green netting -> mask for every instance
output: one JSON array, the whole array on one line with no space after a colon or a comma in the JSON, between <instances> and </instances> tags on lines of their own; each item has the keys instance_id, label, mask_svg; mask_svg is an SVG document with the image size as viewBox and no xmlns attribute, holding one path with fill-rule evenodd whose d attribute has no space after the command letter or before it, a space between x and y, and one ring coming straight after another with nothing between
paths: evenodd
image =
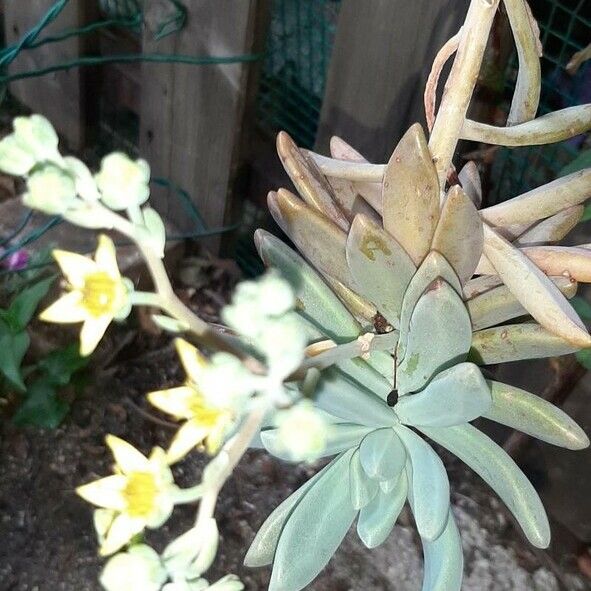
<instances>
[{"instance_id":1,"label":"green netting","mask_svg":"<svg viewBox=\"0 0 591 591\"><path fill-rule=\"evenodd\" d=\"M326 75L332 49L340 1L336 0L273 0L272 12L266 52L258 97L258 120L262 127L271 132L286 130L300 146L311 147L314 143L324 91Z\"/></svg>"},{"instance_id":2,"label":"green netting","mask_svg":"<svg viewBox=\"0 0 591 591\"><path fill-rule=\"evenodd\" d=\"M587 0L531 0L531 6L540 26L544 55L542 59L542 88L539 114L575 105L591 102L591 62L585 62L574 76L566 72L565 67L574 53L591 43L591 2ZM493 164L491 202L501 201L553 180L564 166L572 161L580 151L589 147L590 141L589 133L567 141L551 145L509 149L505 148L500 150ZM514 58L510 64L506 90L513 91L517 71L517 62Z\"/></svg>"},{"instance_id":3,"label":"green netting","mask_svg":"<svg viewBox=\"0 0 591 591\"><path fill-rule=\"evenodd\" d=\"M105 15L111 18L128 18L136 16L142 13L143 7L143 0L99 0L99 6Z\"/></svg>"}]
</instances>

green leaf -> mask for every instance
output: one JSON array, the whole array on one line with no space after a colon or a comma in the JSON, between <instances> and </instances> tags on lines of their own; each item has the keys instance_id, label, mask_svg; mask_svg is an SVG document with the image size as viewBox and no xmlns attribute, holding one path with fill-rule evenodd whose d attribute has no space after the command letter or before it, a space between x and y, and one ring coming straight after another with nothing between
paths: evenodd
<instances>
[{"instance_id":1,"label":"green leaf","mask_svg":"<svg viewBox=\"0 0 591 591\"><path fill-rule=\"evenodd\" d=\"M22 426L26 425L44 428L57 428L69 411L69 404L64 401L59 399L54 385L41 378L32 384L28 389L25 399L13 418L13 422L17 425Z\"/></svg>"},{"instance_id":2,"label":"green leaf","mask_svg":"<svg viewBox=\"0 0 591 591\"><path fill-rule=\"evenodd\" d=\"M406 450L400 439L392 429L377 429L368 434L363 440L359 448L359 457L362 465L368 477L380 481L393 479L398 477L403 470L406 462Z\"/></svg>"},{"instance_id":3,"label":"green leaf","mask_svg":"<svg viewBox=\"0 0 591 591\"><path fill-rule=\"evenodd\" d=\"M53 276L40 281L22 291L12 302L8 310L15 323L21 330L25 328L33 316L39 304L48 292L56 277Z\"/></svg>"},{"instance_id":4,"label":"green leaf","mask_svg":"<svg viewBox=\"0 0 591 591\"><path fill-rule=\"evenodd\" d=\"M351 458L349 469L349 481L351 500L352 505L354 509L358 510L368 505L377 494L379 487L379 483L375 480L368 477L361 463L359 449L355 449Z\"/></svg>"},{"instance_id":5,"label":"green leaf","mask_svg":"<svg viewBox=\"0 0 591 591\"><path fill-rule=\"evenodd\" d=\"M584 297L576 296L571 299L571 304L577 313L582 318L586 320L591 320L591 305Z\"/></svg>"},{"instance_id":6,"label":"green leaf","mask_svg":"<svg viewBox=\"0 0 591 591\"><path fill-rule=\"evenodd\" d=\"M21 372L21 364L30 344L30 338L25 331L15 334L5 332L0 334L0 371L13 386L24 392L26 389Z\"/></svg>"},{"instance_id":7,"label":"green leaf","mask_svg":"<svg viewBox=\"0 0 591 591\"><path fill-rule=\"evenodd\" d=\"M576 354L577 361L584 367L589 370L591 370L591 349L582 349L584 350L577 351Z\"/></svg>"},{"instance_id":8,"label":"green leaf","mask_svg":"<svg viewBox=\"0 0 591 591\"><path fill-rule=\"evenodd\" d=\"M38 369L44 373L46 381L51 384L57 386L64 386L70 383L74 374L83 369L88 365L89 361L88 357L82 357L79 352L79 348L78 344L70 344L70 345L52 352L38 363Z\"/></svg>"},{"instance_id":9,"label":"green leaf","mask_svg":"<svg viewBox=\"0 0 591 591\"><path fill-rule=\"evenodd\" d=\"M299 591L312 581L326 565L342 541L358 512L351 505L348 482L349 464L353 449L338 457L306 493L291 514L281 533L274 559L269 591Z\"/></svg>"}]
</instances>

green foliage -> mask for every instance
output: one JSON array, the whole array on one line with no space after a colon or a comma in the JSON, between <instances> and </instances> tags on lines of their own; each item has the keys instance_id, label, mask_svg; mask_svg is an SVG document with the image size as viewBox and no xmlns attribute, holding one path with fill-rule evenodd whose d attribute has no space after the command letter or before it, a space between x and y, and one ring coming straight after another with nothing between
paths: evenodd
<instances>
[{"instance_id":1,"label":"green foliage","mask_svg":"<svg viewBox=\"0 0 591 591\"><path fill-rule=\"evenodd\" d=\"M561 170L559 174L560 177L591 167L591 149L587 149L578 154L578 156L570 163ZM581 222L583 222L591 220L591 206L586 204Z\"/></svg>"},{"instance_id":2,"label":"green foliage","mask_svg":"<svg viewBox=\"0 0 591 591\"><path fill-rule=\"evenodd\" d=\"M43 298L47 293L55 280L55 275L34 283L17 294L7 309L0 309L0 383L5 392L16 391L20 394L22 401L13 418L13 422L18 425L30 425L49 428L56 428L66 415L70 405L59 397L59 390L67 385L79 383L79 373L89 362L79 354L77 345L70 345L52 352L32 366L23 367L23 362L30 345L30 339L27 328Z\"/></svg>"}]
</instances>

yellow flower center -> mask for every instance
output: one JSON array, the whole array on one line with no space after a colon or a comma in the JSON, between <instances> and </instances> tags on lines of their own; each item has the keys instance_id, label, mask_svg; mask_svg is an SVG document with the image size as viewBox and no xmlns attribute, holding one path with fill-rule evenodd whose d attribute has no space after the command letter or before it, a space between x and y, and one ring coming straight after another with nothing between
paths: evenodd
<instances>
[{"instance_id":1,"label":"yellow flower center","mask_svg":"<svg viewBox=\"0 0 591 591\"><path fill-rule=\"evenodd\" d=\"M153 474L145 472L133 472L128 477L127 483L123 491L123 495L127 505L127 513L133 517L146 517L154 510L158 489Z\"/></svg>"},{"instance_id":2,"label":"yellow flower center","mask_svg":"<svg viewBox=\"0 0 591 591\"><path fill-rule=\"evenodd\" d=\"M188 404L188 409L194 418L198 419L200 423L207 427L214 427L227 413L220 409L206 405L201 397L194 397Z\"/></svg>"},{"instance_id":3,"label":"yellow flower center","mask_svg":"<svg viewBox=\"0 0 591 591\"><path fill-rule=\"evenodd\" d=\"M98 317L110 313L117 312L113 308L117 299L118 283L107 272L99 271L86 276L83 289L83 305L91 315Z\"/></svg>"}]
</instances>

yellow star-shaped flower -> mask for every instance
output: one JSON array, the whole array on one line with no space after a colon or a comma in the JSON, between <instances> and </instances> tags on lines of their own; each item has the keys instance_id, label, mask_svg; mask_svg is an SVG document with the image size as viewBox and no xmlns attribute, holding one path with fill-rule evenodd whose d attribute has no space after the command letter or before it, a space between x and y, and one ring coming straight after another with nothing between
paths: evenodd
<instances>
[{"instance_id":1,"label":"yellow star-shaped flower","mask_svg":"<svg viewBox=\"0 0 591 591\"><path fill-rule=\"evenodd\" d=\"M87 501L100 508L109 510L112 518L102 529L100 554L104 556L114 553L130 541L133 537L147 528L158 528L166 521L172 512L178 487L174 483L173 475L167 462L165 451L156 447L148 459L130 444L110 434L106 439L115 459L115 474L76 488L77 494Z\"/></svg>"},{"instance_id":2,"label":"yellow star-shaped flower","mask_svg":"<svg viewBox=\"0 0 591 591\"><path fill-rule=\"evenodd\" d=\"M225 436L235 422L235 414L232 409L211 405L203 395L198 386L199 377L208 363L207 359L194 347L182 339L176 339L176 346L182 363L187 375L187 380L184 386L148 393L148 399L154 406L178 420L185 421L176 434L167 453L168 462L173 463L181 459L193 448L203 444L207 452L212 455L220 448Z\"/></svg>"},{"instance_id":3,"label":"yellow star-shaped flower","mask_svg":"<svg viewBox=\"0 0 591 591\"><path fill-rule=\"evenodd\" d=\"M83 323L80 336L80 354L86 356L93 352L114 318L121 319L129 313L130 307L129 293L132 287L129 281L121 277L117 264L115 248L112 240L101 234L94 260L76 253L54 249L53 255L66 278L68 283L68 292L39 315L42 320L55 323Z\"/></svg>"}]
</instances>

